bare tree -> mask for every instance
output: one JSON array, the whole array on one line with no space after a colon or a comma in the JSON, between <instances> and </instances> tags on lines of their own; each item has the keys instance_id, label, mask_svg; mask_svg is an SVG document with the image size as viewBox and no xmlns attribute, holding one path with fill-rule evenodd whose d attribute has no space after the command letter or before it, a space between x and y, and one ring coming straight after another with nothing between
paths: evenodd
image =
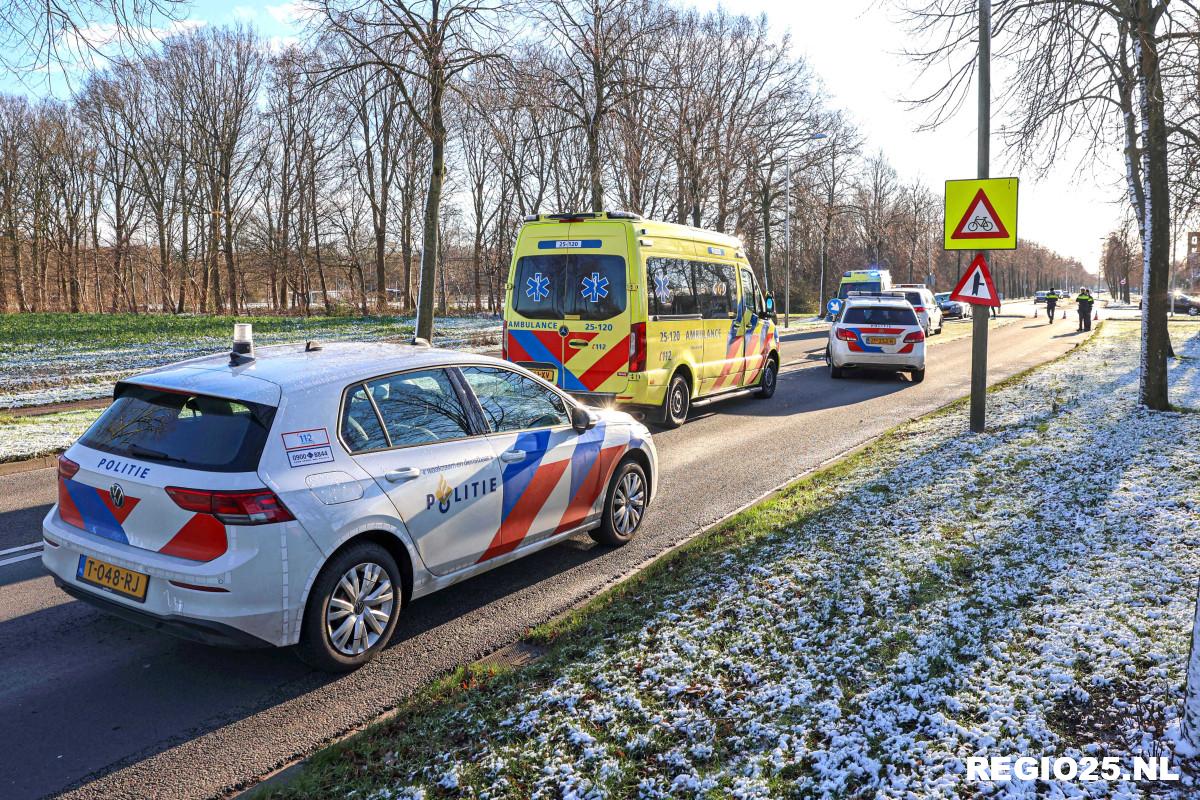
<instances>
[{"instance_id":1,"label":"bare tree","mask_svg":"<svg viewBox=\"0 0 1200 800\"><path fill-rule=\"evenodd\" d=\"M439 247L438 238L448 134L445 116L446 93L457 90L458 79L470 68L499 57L499 47L484 42L498 31L499 17L508 5L502 0L334 0L319 0L319 10L328 29L345 38L359 54L359 58L339 67L340 72L370 68L386 70L398 88L408 110L420 124L431 145L431 161L423 222L424 235L416 331L418 338L433 338L434 280Z\"/></svg>"}]
</instances>

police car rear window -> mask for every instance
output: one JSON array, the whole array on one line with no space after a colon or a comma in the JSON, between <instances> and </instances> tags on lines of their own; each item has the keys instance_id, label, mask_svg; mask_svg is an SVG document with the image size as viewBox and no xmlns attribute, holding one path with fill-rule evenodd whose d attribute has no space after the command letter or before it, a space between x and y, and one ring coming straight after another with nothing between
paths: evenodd
<instances>
[{"instance_id":1,"label":"police car rear window","mask_svg":"<svg viewBox=\"0 0 1200 800\"><path fill-rule=\"evenodd\" d=\"M83 446L137 460L169 464L185 468L221 472L248 472L256 470L275 412L274 407L217 397L156 389L129 383L117 385L115 401L79 440Z\"/></svg>"},{"instance_id":2,"label":"police car rear window","mask_svg":"<svg viewBox=\"0 0 1200 800\"><path fill-rule=\"evenodd\" d=\"M895 325L917 325L917 320L914 311L910 308L904 308L896 306L871 306L865 307L859 306L846 309L842 322L852 324Z\"/></svg>"},{"instance_id":3,"label":"police car rear window","mask_svg":"<svg viewBox=\"0 0 1200 800\"><path fill-rule=\"evenodd\" d=\"M568 315L585 320L607 320L623 312L627 305L626 262L621 256L587 253L555 253L520 257L515 271L512 307L518 313L530 319L560 319Z\"/></svg>"}]
</instances>

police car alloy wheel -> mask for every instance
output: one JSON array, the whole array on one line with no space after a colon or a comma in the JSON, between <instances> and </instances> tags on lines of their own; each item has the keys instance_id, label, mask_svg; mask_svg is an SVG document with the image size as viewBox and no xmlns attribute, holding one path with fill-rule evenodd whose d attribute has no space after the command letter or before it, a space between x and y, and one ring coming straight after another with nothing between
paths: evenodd
<instances>
[{"instance_id":1,"label":"police car alloy wheel","mask_svg":"<svg viewBox=\"0 0 1200 800\"><path fill-rule=\"evenodd\" d=\"M777 363L774 358L769 358L763 369L763 373L760 384L759 390L755 396L759 399L769 399L775 392L777 384L778 370Z\"/></svg>"},{"instance_id":2,"label":"police car alloy wheel","mask_svg":"<svg viewBox=\"0 0 1200 800\"><path fill-rule=\"evenodd\" d=\"M351 546L333 557L322 569L313 585L306 608L297 654L309 665L325 671L349 671L371 660L388 642L396 626L402 602L402 585L398 567L386 549L372 542L362 542Z\"/></svg>"},{"instance_id":3,"label":"police car alloy wheel","mask_svg":"<svg viewBox=\"0 0 1200 800\"><path fill-rule=\"evenodd\" d=\"M612 478L608 489L601 526L590 532L591 537L599 543L614 546L623 545L633 538L644 517L649 496L649 488L645 472L635 460L626 460L619 465Z\"/></svg>"},{"instance_id":4,"label":"police car alloy wheel","mask_svg":"<svg viewBox=\"0 0 1200 800\"><path fill-rule=\"evenodd\" d=\"M681 374L676 374L672 379L665 398L662 425L667 428L677 428L685 423L690 407L690 389L686 380Z\"/></svg>"}]
</instances>

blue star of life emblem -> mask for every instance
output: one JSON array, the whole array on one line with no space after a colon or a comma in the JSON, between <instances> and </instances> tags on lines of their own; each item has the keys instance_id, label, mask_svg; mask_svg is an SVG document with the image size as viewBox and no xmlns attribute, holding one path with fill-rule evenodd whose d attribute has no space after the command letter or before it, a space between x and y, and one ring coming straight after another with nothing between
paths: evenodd
<instances>
[{"instance_id":1,"label":"blue star of life emblem","mask_svg":"<svg viewBox=\"0 0 1200 800\"><path fill-rule=\"evenodd\" d=\"M584 277L582 281L582 286L581 295L591 303L595 303L609 295L608 288L609 280L605 277L600 276L599 272L593 272L590 277Z\"/></svg>"},{"instance_id":2,"label":"blue star of life emblem","mask_svg":"<svg viewBox=\"0 0 1200 800\"><path fill-rule=\"evenodd\" d=\"M539 272L527 280L527 284L526 295L535 302L540 302L548 296L550 279Z\"/></svg>"},{"instance_id":3,"label":"blue star of life emblem","mask_svg":"<svg viewBox=\"0 0 1200 800\"><path fill-rule=\"evenodd\" d=\"M655 276L655 292L660 302L665 303L669 302L671 294L671 288L669 283L669 279L665 276Z\"/></svg>"}]
</instances>

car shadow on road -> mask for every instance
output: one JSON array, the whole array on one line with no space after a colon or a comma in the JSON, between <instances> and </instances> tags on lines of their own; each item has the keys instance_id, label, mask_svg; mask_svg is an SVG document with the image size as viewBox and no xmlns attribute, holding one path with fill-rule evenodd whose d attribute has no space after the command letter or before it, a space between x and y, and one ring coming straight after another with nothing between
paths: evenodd
<instances>
[{"instance_id":1,"label":"car shadow on road","mask_svg":"<svg viewBox=\"0 0 1200 800\"><path fill-rule=\"evenodd\" d=\"M343 676L316 672L303 665L288 649L234 650L193 643L108 615L80 601L69 600L0 622L0 648L5 654L5 679L0 689L0 740L8 742L0 778L5 797L39 797L85 784L339 681L351 693L389 653L356 673ZM613 552L580 535L410 604L403 614L387 650L445 638L437 629L472 615L492 603ZM45 581L46 591L58 593L40 567L31 581ZM9 586L41 592L41 584Z\"/></svg>"}]
</instances>

